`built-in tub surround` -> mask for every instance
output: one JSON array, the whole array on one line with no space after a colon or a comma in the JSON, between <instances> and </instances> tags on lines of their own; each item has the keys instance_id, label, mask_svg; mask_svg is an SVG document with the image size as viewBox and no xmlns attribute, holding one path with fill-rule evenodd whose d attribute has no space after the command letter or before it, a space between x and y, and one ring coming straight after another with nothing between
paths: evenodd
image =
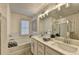
<instances>
[{"instance_id":1,"label":"built-in tub surround","mask_svg":"<svg viewBox=\"0 0 79 59\"><path fill-rule=\"evenodd\" d=\"M30 38L26 39L18 38L19 39L15 39L13 40L17 42L17 46L15 46L8 48L8 53L6 54L13 55L31 55L30 47L31 49L30 45L31 41L30 43Z\"/></svg>"},{"instance_id":2,"label":"built-in tub surround","mask_svg":"<svg viewBox=\"0 0 79 59\"><path fill-rule=\"evenodd\" d=\"M26 55L24 54L28 55L31 54L30 51L30 42L31 44L30 39L27 35L26 38L21 36L21 39L18 35L14 34L16 35L11 35L13 36L9 38L14 40L13 41L17 42L17 46L12 47L8 48L8 54L11 55ZM9 41L10 41L10 40L9 39Z\"/></svg>"},{"instance_id":3,"label":"built-in tub surround","mask_svg":"<svg viewBox=\"0 0 79 59\"><path fill-rule=\"evenodd\" d=\"M78 49L79 46L73 44L72 46L72 44L68 44L61 41L59 41L54 38L49 41L44 41L42 37L33 36L32 38L38 41L52 49L53 49L62 54L67 55L78 55L79 53L79 47ZM58 43L57 44L57 42L58 42ZM60 47L61 47L61 48L60 49ZM64 50L64 48L65 48L65 49ZM72 49L72 50L71 51L71 49Z\"/></svg>"},{"instance_id":4,"label":"built-in tub surround","mask_svg":"<svg viewBox=\"0 0 79 59\"><path fill-rule=\"evenodd\" d=\"M13 35L12 36L11 38L10 36L8 41L11 39L13 39L17 42L18 46L10 48L8 48L8 53L11 54L15 54L13 55L18 54L16 55L21 54L22 54L22 50L23 51L27 51L28 54L28 48L30 51L30 40L29 35L25 35L25 36L20 35L20 23L22 19L28 20L30 23L31 21L32 18L31 18L26 15L14 12L11 12L10 26L10 28L9 35ZM30 31L31 33L31 22L30 25L29 29L30 28L29 32ZM15 52L13 53L9 52L11 51ZM22 47L23 45L24 47L25 48ZM18 49L17 50L17 48L18 48ZM23 50L23 49L24 49L25 50ZM17 51L14 51L15 50Z\"/></svg>"},{"instance_id":5,"label":"built-in tub surround","mask_svg":"<svg viewBox=\"0 0 79 59\"><path fill-rule=\"evenodd\" d=\"M31 55L31 50L30 52L31 47L30 49L30 43L28 42L26 43L22 43L18 44L18 46L10 48L8 48L8 53L6 54L11 55Z\"/></svg>"}]
</instances>

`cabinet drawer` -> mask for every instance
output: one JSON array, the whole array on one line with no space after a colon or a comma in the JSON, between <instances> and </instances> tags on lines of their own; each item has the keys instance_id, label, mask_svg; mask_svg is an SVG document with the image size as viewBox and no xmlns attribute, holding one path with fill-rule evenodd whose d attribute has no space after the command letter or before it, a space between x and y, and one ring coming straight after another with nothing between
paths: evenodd
<instances>
[{"instance_id":1,"label":"cabinet drawer","mask_svg":"<svg viewBox=\"0 0 79 59\"><path fill-rule=\"evenodd\" d=\"M34 43L32 38L31 41L31 52L34 53Z\"/></svg>"},{"instance_id":2,"label":"cabinet drawer","mask_svg":"<svg viewBox=\"0 0 79 59\"><path fill-rule=\"evenodd\" d=\"M44 51L38 51L38 55L44 55Z\"/></svg>"},{"instance_id":3,"label":"cabinet drawer","mask_svg":"<svg viewBox=\"0 0 79 59\"><path fill-rule=\"evenodd\" d=\"M45 53L44 49L44 45L42 43L38 42L38 55L44 55L44 51Z\"/></svg>"},{"instance_id":4,"label":"cabinet drawer","mask_svg":"<svg viewBox=\"0 0 79 59\"><path fill-rule=\"evenodd\" d=\"M38 42L38 49L40 49L44 50L44 45L42 43Z\"/></svg>"},{"instance_id":5,"label":"cabinet drawer","mask_svg":"<svg viewBox=\"0 0 79 59\"><path fill-rule=\"evenodd\" d=\"M31 42L31 50L32 54L34 50L34 44L35 43Z\"/></svg>"},{"instance_id":6,"label":"cabinet drawer","mask_svg":"<svg viewBox=\"0 0 79 59\"><path fill-rule=\"evenodd\" d=\"M35 40L33 40L34 44L34 53L32 54L37 55L37 41Z\"/></svg>"},{"instance_id":7,"label":"cabinet drawer","mask_svg":"<svg viewBox=\"0 0 79 59\"><path fill-rule=\"evenodd\" d=\"M39 51L38 55L43 55L45 54Z\"/></svg>"},{"instance_id":8,"label":"cabinet drawer","mask_svg":"<svg viewBox=\"0 0 79 59\"><path fill-rule=\"evenodd\" d=\"M48 47L45 47L45 54L48 55L62 55L60 53Z\"/></svg>"}]
</instances>

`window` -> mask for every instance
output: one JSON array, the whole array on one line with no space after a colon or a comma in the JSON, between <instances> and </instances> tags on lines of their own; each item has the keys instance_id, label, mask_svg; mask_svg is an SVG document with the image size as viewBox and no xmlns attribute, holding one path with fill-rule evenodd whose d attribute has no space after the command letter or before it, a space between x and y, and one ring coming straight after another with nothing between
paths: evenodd
<instances>
[{"instance_id":1,"label":"window","mask_svg":"<svg viewBox=\"0 0 79 59\"><path fill-rule=\"evenodd\" d=\"M29 21L23 20L21 22L21 35L25 35L29 34Z\"/></svg>"}]
</instances>

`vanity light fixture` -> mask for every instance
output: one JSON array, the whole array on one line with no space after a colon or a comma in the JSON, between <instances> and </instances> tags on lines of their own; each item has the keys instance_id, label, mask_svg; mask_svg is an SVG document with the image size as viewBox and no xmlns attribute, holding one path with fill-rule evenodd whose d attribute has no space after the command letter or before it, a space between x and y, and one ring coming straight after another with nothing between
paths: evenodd
<instances>
[{"instance_id":1,"label":"vanity light fixture","mask_svg":"<svg viewBox=\"0 0 79 59\"><path fill-rule=\"evenodd\" d=\"M46 10L45 15L48 16L48 11L47 12Z\"/></svg>"},{"instance_id":2,"label":"vanity light fixture","mask_svg":"<svg viewBox=\"0 0 79 59\"><path fill-rule=\"evenodd\" d=\"M46 14L45 12L45 17L48 16L47 12Z\"/></svg>"},{"instance_id":3,"label":"vanity light fixture","mask_svg":"<svg viewBox=\"0 0 79 59\"><path fill-rule=\"evenodd\" d=\"M39 14L38 18L42 19L42 16L40 15Z\"/></svg>"},{"instance_id":4,"label":"vanity light fixture","mask_svg":"<svg viewBox=\"0 0 79 59\"><path fill-rule=\"evenodd\" d=\"M42 16L39 17L42 19Z\"/></svg>"},{"instance_id":5,"label":"vanity light fixture","mask_svg":"<svg viewBox=\"0 0 79 59\"><path fill-rule=\"evenodd\" d=\"M57 6L59 12L61 10L61 6L65 5L67 3L62 3L58 5Z\"/></svg>"},{"instance_id":6,"label":"vanity light fixture","mask_svg":"<svg viewBox=\"0 0 79 59\"><path fill-rule=\"evenodd\" d=\"M58 7L58 11L62 10L60 9L62 8Z\"/></svg>"},{"instance_id":7,"label":"vanity light fixture","mask_svg":"<svg viewBox=\"0 0 79 59\"><path fill-rule=\"evenodd\" d=\"M61 7L60 9L61 5L57 5L58 11L62 10L61 9Z\"/></svg>"},{"instance_id":8,"label":"vanity light fixture","mask_svg":"<svg viewBox=\"0 0 79 59\"><path fill-rule=\"evenodd\" d=\"M43 17L45 17L45 14L42 14Z\"/></svg>"},{"instance_id":9,"label":"vanity light fixture","mask_svg":"<svg viewBox=\"0 0 79 59\"><path fill-rule=\"evenodd\" d=\"M46 16L43 14L41 14L41 18L44 18Z\"/></svg>"}]
</instances>

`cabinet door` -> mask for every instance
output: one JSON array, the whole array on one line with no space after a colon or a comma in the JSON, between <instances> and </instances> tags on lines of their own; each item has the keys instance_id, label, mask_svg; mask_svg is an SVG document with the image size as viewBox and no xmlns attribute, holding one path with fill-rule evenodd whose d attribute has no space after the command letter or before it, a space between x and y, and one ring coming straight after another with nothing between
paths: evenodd
<instances>
[{"instance_id":1,"label":"cabinet door","mask_svg":"<svg viewBox=\"0 0 79 59\"><path fill-rule=\"evenodd\" d=\"M31 41L31 52L34 53L34 43L32 38Z\"/></svg>"},{"instance_id":2,"label":"cabinet door","mask_svg":"<svg viewBox=\"0 0 79 59\"><path fill-rule=\"evenodd\" d=\"M38 42L38 55L44 55L44 45L42 43Z\"/></svg>"},{"instance_id":3,"label":"cabinet door","mask_svg":"<svg viewBox=\"0 0 79 59\"><path fill-rule=\"evenodd\" d=\"M45 55L62 55L60 53L48 47L45 47Z\"/></svg>"},{"instance_id":4,"label":"cabinet door","mask_svg":"<svg viewBox=\"0 0 79 59\"><path fill-rule=\"evenodd\" d=\"M34 55L37 55L37 41L33 39L32 38L31 46L31 50Z\"/></svg>"},{"instance_id":5,"label":"cabinet door","mask_svg":"<svg viewBox=\"0 0 79 59\"><path fill-rule=\"evenodd\" d=\"M37 55L37 41L35 40L33 40L34 44L34 55Z\"/></svg>"}]
</instances>

